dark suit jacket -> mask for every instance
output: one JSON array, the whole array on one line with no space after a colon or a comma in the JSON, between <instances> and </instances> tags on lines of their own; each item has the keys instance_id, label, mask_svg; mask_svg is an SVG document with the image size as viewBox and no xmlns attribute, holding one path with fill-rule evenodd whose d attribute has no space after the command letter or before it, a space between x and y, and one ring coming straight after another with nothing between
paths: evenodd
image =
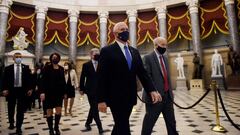
<instances>
[{"instance_id":1,"label":"dark suit jacket","mask_svg":"<svg viewBox=\"0 0 240 135\"><path fill-rule=\"evenodd\" d=\"M154 85L153 85L151 80L143 66L142 60L139 53L135 48L131 47L129 47L130 52L132 56L132 66L130 71L125 57L119 45L118 45L116 41L115 43L109 46L104 47L101 51L100 56L98 67L99 79L99 90L97 91L98 97L98 102L106 102L108 106L115 105L125 105L127 104L132 105L136 104L137 100L137 90L136 77L138 76L143 86L148 93L155 90Z\"/></svg>"},{"instance_id":2,"label":"dark suit jacket","mask_svg":"<svg viewBox=\"0 0 240 135\"><path fill-rule=\"evenodd\" d=\"M149 54L144 57L144 64L145 68L147 71L152 80L155 87L162 96L164 96L164 79L163 75L161 71L161 66L159 62L159 58L158 60L157 55L153 50L153 52ZM171 97L173 97L172 95L172 91L170 79L170 75L168 63L167 58L164 56L163 56L168 76L169 87L169 91L168 91ZM145 95L147 94L143 92L143 99L147 101L148 102L150 100L148 96Z\"/></svg>"},{"instance_id":3,"label":"dark suit jacket","mask_svg":"<svg viewBox=\"0 0 240 135\"><path fill-rule=\"evenodd\" d=\"M8 90L9 92L9 96L10 96L15 93L13 93L14 87L14 64L7 66L4 71L3 84L3 90ZM31 84L31 78L30 80L31 75L30 71L29 66L22 64L21 63L22 69L22 87L23 89L26 93L21 93L26 95L27 91L32 89Z\"/></svg>"},{"instance_id":4,"label":"dark suit jacket","mask_svg":"<svg viewBox=\"0 0 240 135\"><path fill-rule=\"evenodd\" d=\"M83 64L82 71L80 78L80 90L87 94L92 95L96 95L97 87L98 78L97 77L97 73L94 68L92 61L91 60Z\"/></svg>"},{"instance_id":5,"label":"dark suit jacket","mask_svg":"<svg viewBox=\"0 0 240 135\"><path fill-rule=\"evenodd\" d=\"M41 83L40 89L41 87L41 92L39 93L45 93L47 98L63 98L64 94L68 93L67 92L66 84L64 74L64 68L61 66L59 66L59 69L54 69L52 64L48 65L46 65L43 71Z\"/></svg>"}]
</instances>

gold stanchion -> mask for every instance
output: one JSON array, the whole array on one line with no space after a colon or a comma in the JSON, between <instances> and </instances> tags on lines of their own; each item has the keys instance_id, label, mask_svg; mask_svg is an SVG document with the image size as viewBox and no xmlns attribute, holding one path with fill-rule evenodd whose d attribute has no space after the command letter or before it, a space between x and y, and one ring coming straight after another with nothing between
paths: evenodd
<instances>
[{"instance_id":1,"label":"gold stanchion","mask_svg":"<svg viewBox=\"0 0 240 135\"><path fill-rule=\"evenodd\" d=\"M217 92L217 84L216 80L214 80L212 81L210 86L212 90L214 90L215 101L215 105L216 119L216 125L212 127L212 129L210 130L217 132L227 132L227 131L224 127L220 125L219 114L218 107Z\"/></svg>"}]
</instances>

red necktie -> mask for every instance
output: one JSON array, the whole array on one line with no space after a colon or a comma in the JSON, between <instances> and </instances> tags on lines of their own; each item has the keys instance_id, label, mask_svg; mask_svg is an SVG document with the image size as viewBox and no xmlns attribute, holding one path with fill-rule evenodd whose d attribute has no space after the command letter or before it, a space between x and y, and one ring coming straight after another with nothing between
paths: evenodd
<instances>
[{"instance_id":1,"label":"red necktie","mask_svg":"<svg viewBox=\"0 0 240 135\"><path fill-rule=\"evenodd\" d=\"M169 86L167 74L167 71L164 64L163 57L164 56L160 55L160 62L163 73L164 79L164 90L166 93L169 89Z\"/></svg>"}]
</instances>

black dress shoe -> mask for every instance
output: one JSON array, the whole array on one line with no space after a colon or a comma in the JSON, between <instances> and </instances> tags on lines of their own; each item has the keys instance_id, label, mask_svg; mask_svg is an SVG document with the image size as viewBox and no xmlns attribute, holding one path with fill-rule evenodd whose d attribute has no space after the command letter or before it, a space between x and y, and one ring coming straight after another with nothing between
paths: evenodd
<instances>
[{"instance_id":1,"label":"black dress shoe","mask_svg":"<svg viewBox=\"0 0 240 135\"><path fill-rule=\"evenodd\" d=\"M91 130L91 126L89 125L85 125L87 131L90 131Z\"/></svg>"},{"instance_id":2,"label":"black dress shoe","mask_svg":"<svg viewBox=\"0 0 240 135\"><path fill-rule=\"evenodd\" d=\"M60 135L61 133L59 129L55 129L55 135Z\"/></svg>"},{"instance_id":3,"label":"black dress shoe","mask_svg":"<svg viewBox=\"0 0 240 135\"><path fill-rule=\"evenodd\" d=\"M49 135L55 135L53 130L49 130Z\"/></svg>"},{"instance_id":4,"label":"black dress shoe","mask_svg":"<svg viewBox=\"0 0 240 135\"><path fill-rule=\"evenodd\" d=\"M22 135L22 130L21 129L17 129L16 132L17 135Z\"/></svg>"},{"instance_id":5,"label":"black dress shoe","mask_svg":"<svg viewBox=\"0 0 240 135\"><path fill-rule=\"evenodd\" d=\"M11 130L15 128L16 127L12 124L9 124L11 125L7 128Z\"/></svg>"}]
</instances>

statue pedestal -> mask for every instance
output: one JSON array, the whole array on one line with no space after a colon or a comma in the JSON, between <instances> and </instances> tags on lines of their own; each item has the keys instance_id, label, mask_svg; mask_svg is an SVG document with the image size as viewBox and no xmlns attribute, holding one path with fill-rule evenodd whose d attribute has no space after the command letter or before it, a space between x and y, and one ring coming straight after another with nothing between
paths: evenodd
<instances>
[{"instance_id":1,"label":"statue pedestal","mask_svg":"<svg viewBox=\"0 0 240 135\"><path fill-rule=\"evenodd\" d=\"M26 50L13 50L13 51L6 53L5 54L5 58L6 56L5 61L5 66L6 66L10 65L14 63L13 59L13 55L18 52L19 53L23 54L22 55L22 63L28 65L30 69L34 68L34 62L35 56L31 53Z\"/></svg>"},{"instance_id":2,"label":"statue pedestal","mask_svg":"<svg viewBox=\"0 0 240 135\"><path fill-rule=\"evenodd\" d=\"M194 79L190 80L190 90L203 90L203 83L202 79Z\"/></svg>"},{"instance_id":3,"label":"statue pedestal","mask_svg":"<svg viewBox=\"0 0 240 135\"><path fill-rule=\"evenodd\" d=\"M220 90L226 90L225 87L225 82L223 76L212 76L211 78L212 80L216 80L218 87Z\"/></svg>"},{"instance_id":4,"label":"statue pedestal","mask_svg":"<svg viewBox=\"0 0 240 135\"><path fill-rule=\"evenodd\" d=\"M188 90L187 86L186 85L186 78L177 78L177 85L176 90Z\"/></svg>"},{"instance_id":5,"label":"statue pedestal","mask_svg":"<svg viewBox=\"0 0 240 135\"><path fill-rule=\"evenodd\" d=\"M240 90L240 75L229 75L227 78L226 83L227 81L227 86L228 90Z\"/></svg>"}]
</instances>

